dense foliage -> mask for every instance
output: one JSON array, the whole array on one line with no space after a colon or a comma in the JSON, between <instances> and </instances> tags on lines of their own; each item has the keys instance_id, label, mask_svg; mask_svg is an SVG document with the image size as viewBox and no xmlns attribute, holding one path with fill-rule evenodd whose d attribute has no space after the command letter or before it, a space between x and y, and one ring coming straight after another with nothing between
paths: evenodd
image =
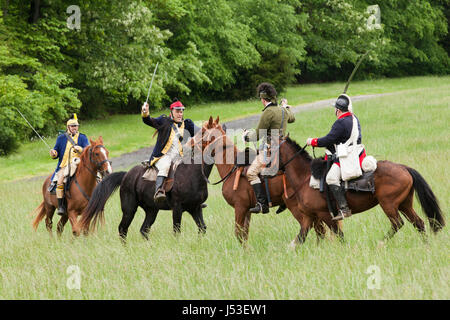
<instances>
[{"instance_id":1,"label":"dense foliage","mask_svg":"<svg viewBox=\"0 0 450 320\"><path fill-rule=\"evenodd\" d=\"M35 136L15 108L19 109L41 134L53 134L65 121L71 112L80 112L80 118L98 117L113 113L136 113L145 99L155 65L160 62L150 96L151 106L161 108L176 96L188 104L213 99L233 100L254 96L257 83L264 81L273 82L279 92L292 83L341 80L347 79L356 62L364 52L371 51L355 77L397 76L450 73L448 24L449 0L377 0L381 22L376 28L367 23L374 17L367 7L375 3L364 0L145 0L133 1L77 0L80 16L68 9L74 4L69 0L38 0L20 1L0 0L0 155L8 154L16 148L19 141ZM78 18L79 25L75 28L73 23Z\"/></svg>"}]
</instances>

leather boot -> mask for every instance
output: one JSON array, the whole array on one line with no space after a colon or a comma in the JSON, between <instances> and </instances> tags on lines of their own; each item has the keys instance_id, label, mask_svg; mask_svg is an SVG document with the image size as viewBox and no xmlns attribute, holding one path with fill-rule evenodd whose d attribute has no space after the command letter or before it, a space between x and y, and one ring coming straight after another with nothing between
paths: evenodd
<instances>
[{"instance_id":1,"label":"leather boot","mask_svg":"<svg viewBox=\"0 0 450 320\"><path fill-rule=\"evenodd\" d=\"M65 207L64 204L64 198L60 198L56 199L58 200L58 209L57 214L61 216L65 215L66 213Z\"/></svg>"},{"instance_id":2,"label":"leather boot","mask_svg":"<svg viewBox=\"0 0 450 320\"><path fill-rule=\"evenodd\" d=\"M343 217L350 217L352 214L345 197L345 190L340 186L332 185L328 186L334 197L337 203L338 209L338 215L334 217L333 216L333 220L341 220L345 218Z\"/></svg>"},{"instance_id":3,"label":"leather boot","mask_svg":"<svg viewBox=\"0 0 450 320\"><path fill-rule=\"evenodd\" d=\"M250 209L249 212L254 213L261 213L259 212L265 213L263 214L269 213L269 209L265 193L261 183L257 183L252 185L253 188L256 196L257 202L255 207Z\"/></svg>"},{"instance_id":4,"label":"leather boot","mask_svg":"<svg viewBox=\"0 0 450 320\"><path fill-rule=\"evenodd\" d=\"M161 176L157 176L155 184L155 190L154 201L158 203L160 202L164 202L166 199L165 190L164 192L163 185L166 178L167 177Z\"/></svg>"}]
</instances>

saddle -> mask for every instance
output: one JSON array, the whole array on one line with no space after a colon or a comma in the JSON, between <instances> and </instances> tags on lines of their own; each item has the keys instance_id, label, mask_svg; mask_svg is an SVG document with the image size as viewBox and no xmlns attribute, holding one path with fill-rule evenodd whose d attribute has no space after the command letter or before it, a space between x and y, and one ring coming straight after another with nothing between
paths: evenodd
<instances>
[{"instance_id":1,"label":"saddle","mask_svg":"<svg viewBox=\"0 0 450 320\"><path fill-rule=\"evenodd\" d=\"M347 181L341 181L341 186L345 188L345 190L350 190L358 192L368 192L375 193L374 176L373 178L374 171L364 171L361 177ZM327 160L324 160L322 156L322 158L314 159L311 164L311 172L314 178L320 181L320 189L323 193L325 182L325 178L328 172L331 167L331 159L328 166L327 164Z\"/></svg>"},{"instance_id":2,"label":"saddle","mask_svg":"<svg viewBox=\"0 0 450 320\"><path fill-rule=\"evenodd\" d=\"M167 193L171 191L173 186L175 173L178 166L182 161L183 160L178 160L180 161L173 162L169 170L168 176L165 180L163 186L164 191ZM145 180L155 182L158 173L158 169L154 166L150 166L150 162L148 161L143 161L141 164L146 170L142 177Z\"/></svg>"},{"instance_id":3,"label":"saddle","mask_svg":"<svg viewBox=\"0 0 450 320\"><path fill-rule=\"evenodd\" d=\"M320 181L320 192L325 194L329 210L335 215L337 214L337 209L336 205L332 203L332 197L328 189L328 186L325 181L325 178L328 172L331 167L333 160L331 159L326 160L322 157L323 158L314 159L311 164L311 173L314 178ZM341 181L341 186L347 191L349 190L355 192L370 192L373 194L375 193L374 172L376 171L363 171L362 176L348 181Z\"/></svg>"}]
</instances>

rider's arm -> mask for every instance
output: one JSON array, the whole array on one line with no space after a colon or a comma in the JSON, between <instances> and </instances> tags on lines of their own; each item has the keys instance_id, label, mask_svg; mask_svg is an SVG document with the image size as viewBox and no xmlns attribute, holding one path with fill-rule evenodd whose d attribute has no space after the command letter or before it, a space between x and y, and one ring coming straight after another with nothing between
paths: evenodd
<instances>
[{"instance_id":1,"label":"rider's arm","mask_svg":"<svg viewBox=\"0 0 450 320\"><path fill-rule=\"evenodd\" d=\"M342 139L343 134L345 134L345 132L341 122L340 121L336 121L333 125L330 131L326 136L319 138L317 138L316 143L318 145L314 145L312 146L322 147L326 147L335 144L340 143ZM314 138L313 141L315 140Z\"/></svg>"},{"instance_id":2,"label":"rider's arm","mask_svg":"<svg viewBox=\"0 0 450 320\"><path fill-rule=\"evenodd\" d=\"M59 151L62 147L62 139L63 135L59 135L57 138L54 148L51 150L50 151L50 155L52 158L53 159L57 159L59 156ZM53 151L55 152L52 152Z\"/></svg>"}]
</instances>

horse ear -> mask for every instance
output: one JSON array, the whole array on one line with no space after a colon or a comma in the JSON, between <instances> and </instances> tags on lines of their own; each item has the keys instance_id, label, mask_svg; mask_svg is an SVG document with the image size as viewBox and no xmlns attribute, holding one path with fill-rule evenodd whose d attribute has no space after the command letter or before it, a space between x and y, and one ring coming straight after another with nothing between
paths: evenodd
<instances>
[{"instance_id":1,"label":"horse ear","mask_svg":"<svg viewBox=\"0 0 450 320\"><path fill-rule=\"evenodd\" d=\"M103 140L102 136L99 136L98 140L100 144L103 144Z\"/></svg>"},{"instance_id":2,"label":"horse ear","mask_svg":"<svg viewBox=\"0 0 450 320\"><path fill-rule=\"evenodd\" d=\"M220 123L219 122L219 117L218 115L215 121L216 124Z\"/></svg>"},{"instance_id":3,"label":"horse ear","mask_svg":"<svg viewBox=\"0 0 450 320\"><path fill-rule=\"evenodd\" d=\"M95 143L90 137L89 139L90 145L96 144Z\"/></svg>"},{"instance_id":4,"label":"horse ear","mask_svg":"<svg viewBox=\"0 0 450 320\"><path fill-rule=\"evenodd\" d=\"M210 116L208 124L210 128L211 126L212 128L213 122L213 118L214 117Z\"/></svg>"}]
</instances>

